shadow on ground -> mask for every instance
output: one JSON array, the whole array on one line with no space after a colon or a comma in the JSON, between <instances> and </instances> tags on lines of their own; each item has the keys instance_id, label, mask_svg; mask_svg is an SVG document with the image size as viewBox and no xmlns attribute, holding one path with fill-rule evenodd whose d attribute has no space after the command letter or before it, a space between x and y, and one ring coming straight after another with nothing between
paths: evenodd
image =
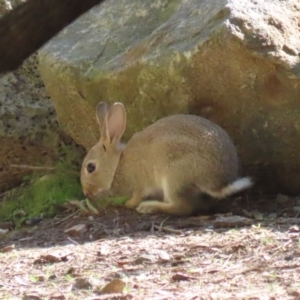
<instances>
[{"instance_id":1,"label":"shadow on ground","mask_svg":"<svg viewBox=\"0 0 300 300\"><path fill-rule=\"evenodd\" d=\"M196 229L201 230L216 230L220 232L254 225L258 225L267 227L276 224L288 224L292 225L300 223L300 218L298 219L300 212L300 201L296 198L291 198L283 195L271 196L250 195L246 194L239 197L227 199L221 202L211 215L201 215L189 217L171 217L164 215L158 215L154 216L146 215L141 215L134 211L121 206L113 207L108 207L104 209L96 216L88 216L84 215L79 211L75 212L65 211L60 215L53 219L43 219L33 226L24 226L18 230L14 230L0 239L0 248L13 244L15 248L32 248L40 247L44 248L69 244L82 244L86 242L91 242L100 239L106 239L119 238L122 236L131 236L137 233L144 236L151 235L158 231L161 236L182 234L184 231ZM215 221L221 216L231 216L229 215L245 217L246 219L236 223L220 224ZM68 235L65 231L78 224L85 224L85 229L83 233L73 236Z\"/></svg>"}]
</instances>

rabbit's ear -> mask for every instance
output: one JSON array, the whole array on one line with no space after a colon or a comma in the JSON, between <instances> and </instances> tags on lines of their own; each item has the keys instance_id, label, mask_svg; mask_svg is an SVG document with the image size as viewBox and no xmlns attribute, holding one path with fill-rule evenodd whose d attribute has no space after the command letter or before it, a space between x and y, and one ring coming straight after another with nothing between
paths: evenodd
<instances>
[{"instance_id":1,"label":"rabbit's ear","mask_svg":"<svg viewBox=\"0 0 300 300\"><path fill-rule=\"evenodd\" d=\"M96 109L96 118L100 128L100 133L102 130L103 124L106 116L108 112L109 108L108 104L107 104L104 102L99 102Z\"/></svg>"},{"instance_id":2,"label":"rabbit's ear","mask_svg":"<svg viewBox=\"0 0 300 300\"><path fill-rule=\"evenodd\" d=\"M102 136L103 140L105 143L114 144L118 143L124 132L126 127L127 120L125 108L122 103L114 103L110 108L105 118L105 120L102 132Z\"/></svg>"}]
</instances>

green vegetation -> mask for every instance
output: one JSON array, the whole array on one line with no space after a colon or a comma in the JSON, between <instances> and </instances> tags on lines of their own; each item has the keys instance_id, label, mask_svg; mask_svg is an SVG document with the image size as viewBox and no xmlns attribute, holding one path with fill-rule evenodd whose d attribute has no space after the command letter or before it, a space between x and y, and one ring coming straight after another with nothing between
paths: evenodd
<instances>
[{"instance_id":1,"label":"green vegetation","mask_svg":"<svg viewBox=\"0 0 300 300\"><path fill-rule=\"evenodd\" d=\"M50 217L54 215L58 206L68 200L74 199L83 198L81 187L78 176L72 175L66 173L56 172L58 173L43 176L39 178L34 174L27 183L21 187L14 190L5 197L0 203L0 220L14 220L18 224L22 223L24 220L43 215L45 217Z\"/></svg>"},{"instance_id":2,"label":"green vegetation","mask_svg":"<svg viewBox=\"0 0 300 300\"><path fill-rule=\"evenodd\" d=\"M96 215L100 210L109 206L123 206L126 202L128 199L128 197L105 197L94 201L93 202L88 199L84 199L86 200L80 202L80 205L76 204L77 203L71 202L73 203L83 211L87 212L95 213L95 211L97 211Z\"/></svg>"},{"instance_id":3,"label":"green vegetation","mask_svg":"<svg viewBox=\"0 0 300 300\"><path fill-rule=\"evenodd\" d=\"M115 197L113 198L107 198L105 201L107 206L108 205L121 206L125 204L128 199L128 197Z\"/></svg>"},{"instance_id":4,"label":"green vegetation","mask_svg":"<svg viewBox=\"0 0 300 300\"><path fill-rule=\"evenodd\" d=\"M60 161L55 166L52 171L46 168L41 175L40 171L24 177L24 181L21 186L5 193L4 193L0 199L0 221L13 220L18 226L26 220L36 217L50 217L54 215L59 205L69 200L76 199L83 199L83 195L79 178L79 168L78 164L82 159L80 152L73 148L65 145L61 145Z\"/></svg>"}]
</instances>

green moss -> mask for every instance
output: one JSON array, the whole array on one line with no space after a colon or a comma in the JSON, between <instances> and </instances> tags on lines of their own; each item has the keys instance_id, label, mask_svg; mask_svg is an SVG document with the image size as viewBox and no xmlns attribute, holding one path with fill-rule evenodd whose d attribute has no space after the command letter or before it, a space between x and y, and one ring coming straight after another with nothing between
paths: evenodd
<instances>
[{"instance_id":1,"label":"green moss","mask_svg":"<svg viewBox=\"0 0 300 300\"><path fill-rule=\"evenodd\" d=\"M83 195L79 177L79 164L82 160L82 153L72 146L68 146L63 143L60 147L60 161L58 161L52 171L45 167L44 175L36 172L23 178L24 182L21 186L5 193L0 198L0 221L12 220L18 225L24 221L32 218L41 216L46 217L50 217L55 214L58 206L68 200L75 199L82 199Z\"/></svg>"},{"instance_id":2,"label":"green moss","mask_svg":"<svg viewBox=\"0 0 300 300\"><path fill-rule=\"evenodd\" d=\"M38 178L35 176L24 186L13 191L6 196L0 203L0 220L14 220L18 224L22 223L25 219L29 219L43 215L45 217L50 217L54 215L58 206L68 200L82 198L83 196L81 187L78 176L62 173L56 173Z\"/></svg>"}]
</instances>

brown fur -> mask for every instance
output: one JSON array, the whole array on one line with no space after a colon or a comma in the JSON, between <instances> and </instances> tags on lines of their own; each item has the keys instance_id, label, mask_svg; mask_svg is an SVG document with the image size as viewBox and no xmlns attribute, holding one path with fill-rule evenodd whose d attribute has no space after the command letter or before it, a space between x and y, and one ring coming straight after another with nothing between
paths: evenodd
<instances>
[{"instance_id":1,"label":"brown fur","mask_svg":"<svg viewBox=\"0 0 300 300\"><path fill-rule=\"evenodd\" d=\"M195 210L197 205L187 199L186 195L207 194L217 198L221 198L250 186L252 182L248 179L238 179L238 158L234 145L225 131L217 125L206 119L191 115L174 115L159 120L142 131L135 134L129 141L127 145L122 145L119 141L126 127L126 114L124 106L120 103L116 103L109 109L101 102L97 109L98 118L101 134L101 139L88 153L83 163L81 173L81 180L84 192L88 197L93 197L104 191L109 191L113 194L132 197L125 205L131 208L136 208L139 213L164 213L172 215L191 215ZM92 173L87 172L87 165L91 163L95 164L96 168ZM162 197L164 201L157 201L156 196ZM148 197L153 197L151 201L142 201ZM192 194L183 192L192 190Z\"/></svg>"}]
</instances>

